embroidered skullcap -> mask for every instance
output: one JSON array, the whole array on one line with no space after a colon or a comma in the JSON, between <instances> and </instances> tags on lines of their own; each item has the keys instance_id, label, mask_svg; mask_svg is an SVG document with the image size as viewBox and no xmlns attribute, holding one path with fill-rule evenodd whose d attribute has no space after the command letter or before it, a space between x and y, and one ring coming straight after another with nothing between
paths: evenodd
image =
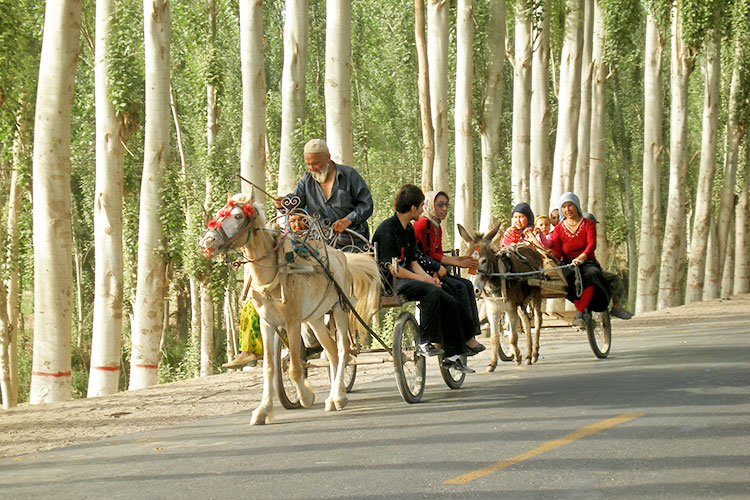
<instances>
[{"instance_id":1,"label":"embroidered skullcap","mask_svg":"<svg viewBox=\"0 0 750 500\"><path fill-rule=\"evenodd\" d=\"M564 203L569 202L573 203L578 211L578 216L582 216L583 212L580 205L580 201L577 195L572 192L565 192L560 198L559 202L558 207L562 207Z\"/></svg>"},{"instance_id":2,"label":"embroidered skullcap","mask_svg":"<svg viewBox=\"0 0 750 500\"><path fill-rule=\"evenodd\" d=\"M308 141L305 145L303 151L304 154L313 153L329 153L328 147L325 141L316 138Z\"/></svg>"}]
</instances>

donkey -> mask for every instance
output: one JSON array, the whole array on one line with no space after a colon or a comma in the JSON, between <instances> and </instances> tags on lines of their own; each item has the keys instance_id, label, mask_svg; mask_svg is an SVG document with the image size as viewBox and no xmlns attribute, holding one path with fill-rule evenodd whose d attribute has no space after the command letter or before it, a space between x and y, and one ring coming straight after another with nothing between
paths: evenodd
<instances>
[{"instance_id":1,"label":"donkey","mask_svg":"<svg viewBox=\"0 0 750 500\"><path fill-rule=\"evenodd\" d=\"M344 253L317 241L308 242L310 252L318 256L304 272L290 272L284 253L284 242L290 233L266 227L261 204L253 206L252 195L238 194L232 197L214 220L210 221L206 232L199 242L204 256L209 259L235 248L243 254L249 267L251 299L259 316L264 349L264 382L261 403L252 413L251 424L269 424L273 415L273 401L278 395L275 375L278 346L276 331L280 328L286 330L290 355L289 376L298 392L302 407L310 407L314 402L314 394L302 368L301 351L301 323L308 323L324 350L330 366L331 389L325 404L325 411L342 410L347 402L344 380L344 371L352 346L349 334L349 318L336 288L319 264L324 264L352 304L357 299L355 309L366 322L378 311L382 285L377 264L370 255ZM335 321L336 335L329 331L324 322L324 315L330 311Z\"/></svg>"},{"instance_id":2,"label":"donkey","mask_svg":"<svg viewBox=\"0 0 750 500\"><path fill-rule=\"evenodd\" d=\"M484 295L488 319L490 325L492 352L487 371L491 372L496 369L500 347L499 326L503 313L508 315L510 327L510 342L516 364L520 366L522 361L520 351L517 345L519 322L526 334L527 344L526 364L533 364L538 360L539 348L539 339L542 321L541 308L541 288L528 285L526 279L512 280L491 275L512 272L522 272L541 269L543 264L543 256L534 247L524 244L512 245L497 252L493 247L492 242L500 227L500 222L485 235L479 234L472 236L462 226L458 224L459 233L470 246L478 249L479 259L476 277L474 281L474 290L477 297ZM530 320L533 315L534 322L534 334L532 339ZM529 306L531 311L526 313Z\"/></svg>"}]
</instances>

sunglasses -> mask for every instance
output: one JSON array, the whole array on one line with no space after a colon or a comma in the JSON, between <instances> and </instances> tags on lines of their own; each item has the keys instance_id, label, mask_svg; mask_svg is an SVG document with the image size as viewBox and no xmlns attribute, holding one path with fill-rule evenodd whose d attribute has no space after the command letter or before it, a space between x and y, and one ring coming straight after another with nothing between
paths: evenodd
<instances>
[{"instance_id":1,"label":"sunglasses","mask_svg":"<svg viewBox=\"0 0 750 500\"><path fill-rule=\"evenodd\" d=\"M434 205L438 208L447 208L450 206L449 202L438 202Z\"/></svg>"}]
</instances>

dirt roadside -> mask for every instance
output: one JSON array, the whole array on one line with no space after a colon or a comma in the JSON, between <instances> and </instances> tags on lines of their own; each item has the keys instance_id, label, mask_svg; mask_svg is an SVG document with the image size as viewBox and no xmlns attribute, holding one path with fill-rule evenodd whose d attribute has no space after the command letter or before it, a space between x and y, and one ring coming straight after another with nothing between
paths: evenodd
<instances>
[{"instance_id":1,"label":"dirt roadside","mask_svg":"<svg viewBox=\"0 0 750 500\"><path fill-rule=\"evenodd\" d=\"M156 386L145 389L120 393L112 396L36 405L24 404L6 411L0 410L0 457L10 457L35 453L55 448L121 435L170 426L206 417L225 415L251 409L260 398L262 390L262 369L254 368L249 371L227 373ZM701 302L637 316L627 322L616 320L613 324L614 335L619 336L638 333L652 328L730 317L750 312L750 293L725 299ZM360 365L357 375L357 385L393 376L392 364ZM320 392L327 390L327 379L324 370L311 370L311 383L318 396L318 402L323 401ZM486 351L478 356L478 366L482 366L490 354Z\"/></svg>"}]
</instances>

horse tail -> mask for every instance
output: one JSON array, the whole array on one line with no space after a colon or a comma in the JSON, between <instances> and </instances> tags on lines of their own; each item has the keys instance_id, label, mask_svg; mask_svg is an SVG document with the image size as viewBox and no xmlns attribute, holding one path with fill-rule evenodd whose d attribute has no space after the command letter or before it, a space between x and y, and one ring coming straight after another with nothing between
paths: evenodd
<instances>
[{"instance_id":1,"label":"horse tail","mask_svg":"<svg viewBox=\"0 0 750 500\"><path fill-rule=\"evenodd\" d=\"M382 284L378 265L372 256L362 253L345 253L347 261L353 280L353 294L356 299L355 310L365 322L369 325L373 317L378 312L382 288ZM359 333L364 332L364 328L355 317L353 313L350 313L350 328Z\"/></svg>"}]
</instances>

